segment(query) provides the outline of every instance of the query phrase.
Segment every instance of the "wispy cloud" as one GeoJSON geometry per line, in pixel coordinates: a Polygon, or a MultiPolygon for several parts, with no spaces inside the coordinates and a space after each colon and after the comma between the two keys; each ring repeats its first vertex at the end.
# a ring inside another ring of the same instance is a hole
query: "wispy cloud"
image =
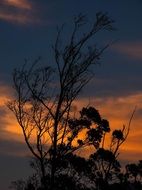
{"type": "Polygon", "coordinates": [[[22,9],[28,9],[26,10],[32,9],[32,4],[27,0],[4,0],[3,3],[7,5],[22,9]]]}
{"type": "Polygon", "coordinates": [[[18,14],[19,15],[11,13],[8,14],[4,12],[2,13],[0,13],[0,19],[3,20],[10,22],[15,23],[23,24],[30,23],[31,19],[26,15],[18,14]]]}
{"type": "Polygon", "coordinates": [[[11,23],[24,25],[27,24],[38,24],[42,22],[39,17],[40,17],[39,12],[37,13],[36,5],[35,3],[33,4],[31,0],[30,2],[27,0],[2,0],[0,3],[0,20],[6,21],[11,23]]]}
{"type": "Polygon", "coordinates": [[[112,49],[125,55],[135,59],[139,59],[142,60],[142,42],[129,42],[125,43],[118,43],[113,46],[112,45],[112,49]]]}
{"type": "Polygon", "coordinates": [[[11,89],[9,86],[6,86],[2,84],[0,86],[0,132],[2,135],[1,134],[1,139],[9,139],[10,136],[12,139],[16,139],[21,132],[12,113],[11,114],[6,105],[7,102],[11,97],[12,96],[11,89]]]}

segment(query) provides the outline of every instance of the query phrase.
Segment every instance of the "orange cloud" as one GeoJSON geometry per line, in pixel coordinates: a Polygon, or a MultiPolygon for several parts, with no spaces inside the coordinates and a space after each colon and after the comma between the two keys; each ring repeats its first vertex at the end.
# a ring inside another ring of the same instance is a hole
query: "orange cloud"
{"type": "Polygon", "coordinates": [[[31,3],[27,0],[2,0],[2,3],[0,3],[0,20],[3,20],[11,23],[18,24],[23,24],[21,25],[30,24],[37,24],[41,23],[41,21],[37,16],[36,9],[33,5],[32,3],[31,3]]]}
{"type": "MultiPolygon", "coordinates": [[[[138,93],[133,95],[118,97],[107,97],[105,98],[93,97],[89,100],[86,98],[79,99],[74,102],[74,106],[73,109],[77,113],[82,107],[87,105],[94,106],[98,109],[103,118],[105,118],[109,120],[111,129],[122,129],[123,125],[123,124],[127,125],[135,105],[137,105],[137,109],[133,119],[132,121],[130,133],[127,140],[123,146],[121,147],[120,154],[120,158],[123,160],[137,161],[137,160],[141,159],[142,155],[142,151],[141,147],[142,143],[142,130],[141,126],[142,120],[142,93],[138,93]]],[[[10,88],[3,85],[1,85],[0,88],[0,121],[2,128],[0,132],[3,134],[1,139],[10,139],[13,141],[24,142],[24,139],[22,135],[22,132],[13,114],[6,108],[5,103],[9,98],[9,95],[12,94],[10,88]]],[[[86,156],[91,151],[90,147],[89,149],[86,149],[86,156]]]]}
{"type": "Polygon", "coordinates": [[[5,0],[4,3],[8,5],[13,6],[17,8],[24,9],[28,9],[28,10],[32,8],[32,6],[30,2],[26,0],[5,0]]]}
{"type": "Polygon", "coordinates": [[[27,15],[18,15],[14,14],[0,13],[0,19],[11,22],[16,23],[25,24],[30,22],[31,21],[27,15]]]}
{"type": "Polygon", "coordinates": [[[11,91],[12,90],[11,87],[7,86],[3,84],[0,84],[0,107],[5,105],[6,101],[11,97],[10,94],[12,94],[11,91]]]}
{"type": "Polygon", "coordinates": [[[112,45],[112,49],[119,52],[124,54],[125,55],[130,56],[132,58],[140,59],[141,61],[142,57],[142,42],[130,42],[126,43],[119,43],[113,46],[112,45]]]}
{"type": "Polygon", "coordinates": [[[13,115],[8,109],[6,105],[7,102],[11,97],[12,96],[11,89],[12,91],[11,87],[3,85],[0,85],[0,119],[1,129],[0,129],[3,133],[4,134],[0,137],[3,138],[7,138],[9,139],[10,135],[11,137],[16,139],[17,138],[17,134],[21,134],[21,132],[20,128],[19,128],[17,123],[16,120],[13,115]],[[14,134],[16,135],[14,138],[14,134]],[[13,133],[13,136],[11,135],[13,133]],[[7,134],[5,133],[8,132],[7,134]],[[8,133],[12,133],[10,134],[8,133]]]}

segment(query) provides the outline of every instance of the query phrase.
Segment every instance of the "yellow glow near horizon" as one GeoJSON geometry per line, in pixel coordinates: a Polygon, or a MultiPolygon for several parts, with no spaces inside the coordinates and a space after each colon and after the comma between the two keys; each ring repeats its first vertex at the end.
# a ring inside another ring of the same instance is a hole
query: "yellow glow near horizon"
{"type": "MultiPolygon", "coordinates": [[[[95,101],[90,102],[90,106],[94,106],[97,110],[98,109],[102,117],[103,118],[107,119],[110,123],[111,131],[115,129],[122,129],[124,123],[127,126],[130,117],[135,105],[139,105],[132,121],[130,133],[127,140],[121,148],[120,150],[121,156],[122,159],[129,158],[131,154],[132,155],[130,159],[133,160],[137,160],[141,159],[142,155],[142,151],[141,147],[142,143],[142,131],[141,127],[142,119],[140,112],[142,110],[142,106],[141,102],[142,98],[142,93],[141,93],[126,97],[120,97],[96,98],[95,101]]],[[[3,91],[1,87],[0,94],[1,92],[0,101],[0,106],[1,108],[6,109],[5,115],[4,116],[0,116],[0,121],[5,124],[4,129],[7,134],[4,138],[9,139],[7,138],[11,138],[20,142],[22,141],[23,143],[24,139],[25,138],[21,138],[22,134],[22,131],[16,120],[14,116],[6,107],[4,108],[4,105],[7,99],[4,94],[8,91],[7,89],[3,88],[3,91]]],[[[80,111],[80,109],[84,106],[88,105],[88,100],[89,99],[85,98],[83,99],[79,99],[75,101],[74,105],[76,106],[76,110],[80,111]]],[[[86,154],[91,150],[86,150],[86,154]]]]}

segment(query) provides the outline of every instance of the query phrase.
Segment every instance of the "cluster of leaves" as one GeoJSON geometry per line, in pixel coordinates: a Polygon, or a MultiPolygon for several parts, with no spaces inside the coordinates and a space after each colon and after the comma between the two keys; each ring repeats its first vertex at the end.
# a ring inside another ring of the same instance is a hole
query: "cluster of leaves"
{"type": "Polygon", "coordinates": [[[89,144],[89,145],[93,145],[96,148],[98,148],[104,133],[109,132],[110,130],[109,123],[106,119],[102,119],[98,111],[93,107],[86,107],[88,108],[83,108],[80,112],[80,118],[78,119],[71,119],[68,121],[69,125],[70,130],[71,128],[72,134],[68,140],[70,140],[70,141],[77,136],[82,129],[86,129],[86,140],[85,138],[83,142],[83,140],[79,139],[77,141],[79,145],[79,146],[89,144]]]}
{"type": "Polygon", "coordinates": [[[128,164],[126,166],[126,172],[127,178],[131,181],[135,181],[133,182],[140,181],[142,180],[142,160],[140,160],[138,164],[134,163],[128,164]]]}

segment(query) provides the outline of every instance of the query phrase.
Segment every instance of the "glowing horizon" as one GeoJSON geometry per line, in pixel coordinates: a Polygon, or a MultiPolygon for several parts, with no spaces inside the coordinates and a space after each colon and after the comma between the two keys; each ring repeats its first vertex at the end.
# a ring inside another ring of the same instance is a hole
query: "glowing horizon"
{"type": "MultiPolygon", "coordinates": [[[[142,153],[141,146],[142,142],[141,138],[142,134],[141,129],[141,123],[142,119],[140,114],[139,112],[141,111],[142,107],[140,104],[142,97],[142,93],[132,95],[123,97],[113,97],[101,98],[97,97],[92,100],[93,101],[89,100],[90,102],[90,106],[94,106],[97,110],[98,109],[103,118],[108,119],[108,120],[110,124],[111,132],[115,129],[122,129],[124,124],[125,125],[127,126],[131,115],[135,105],[139,105],[132,121],[131,128],[128,138],[124,144],[120,149],[120,154],[121,152],[124,154],[121,154],[121,159],[124,160],[129,157],[131,151],[132,158],[131,156],[130,160],[136,161],[139,160],[142,153]],[[135,157],[133,157],[133,154],[135,154],[135,157]],[[136,159],[136,155],[138,155],[137,157],[136,159]]],[[[0,88],[1,95],[0,98],[0,107],[4,110],[5,110],[4,114],[1,118],[0,116],[0,121],[4,124],[3,129],[5,135],[2,137],[4,141],[11,139],[11,144],[13,142],[12,141],[16,141],[20,143],[24,143],[24,139],[22,133],[22,131],[16,120],[16,119],[12,112],[7,108],[5,104],[6,102],[10,97],[11,91],[8,87],[2,86],[0,88]],[[9,97],[4,96],[5,92],[8,96],[9,97]]],[[[77,111],[80,111],[82,107],[84,107],[89,104],[88,103],[88,98],[80,98],[73,103],[76,107],[77,111]]],[[[18,153],[17,151],[17,155],[18,157],[18,153]]],[[[87,151],[86,154],[88,154],[87,151]]]]}

